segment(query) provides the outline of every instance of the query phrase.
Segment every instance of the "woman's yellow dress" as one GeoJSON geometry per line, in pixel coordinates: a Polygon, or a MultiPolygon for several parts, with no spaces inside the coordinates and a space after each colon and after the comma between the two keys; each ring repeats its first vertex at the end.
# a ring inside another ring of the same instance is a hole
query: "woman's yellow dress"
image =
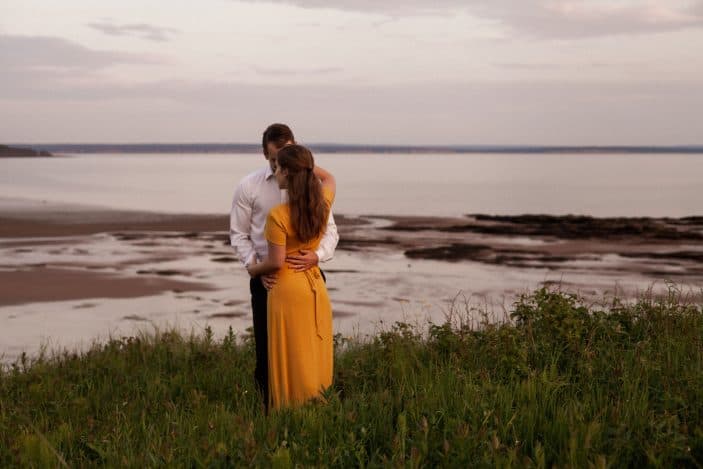
{"type": "MultiPolygon", "coordinates": [[[[295,272],[286,263],[278,272],[277,283],[269,290],[267,302],[269,393],[269,408],[275,409],[285,406],[291,407],[299,405],[311,398],[320,397],[320,393],[332,384],[333,366],[332,308],[325,283],[317,266],[302,272],[295,272]]],[[[269,211],[265,227],[265,236],[269,242],[286,247],[286,253],[294,253],[301,249],[316,250],[323,235],[305,243],[299,240],[291,225],[289,204],[280,204],[269,211]]],[[[334,195],[330,189],[322,188],[326,203],[331,207],[334,195]]]]}

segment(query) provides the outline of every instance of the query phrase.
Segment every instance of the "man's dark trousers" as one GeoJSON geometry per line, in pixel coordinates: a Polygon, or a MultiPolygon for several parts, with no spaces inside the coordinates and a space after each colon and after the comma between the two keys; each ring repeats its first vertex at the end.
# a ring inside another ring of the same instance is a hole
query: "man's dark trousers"
{"type": "MultiPolygon", "coordinates": [[[[256,353],[256,362],[254,376],[257,385],[263,396],[265,407],[268,413],[269,392],[268,385],[268,344],[267,321],[267,291],[262,282],[260,277],[250,278],[250,286],[254,333],[256,353]]],[[[326,282],[326,277],[323,271],[320,269],[323,280],[326,282]]]]}

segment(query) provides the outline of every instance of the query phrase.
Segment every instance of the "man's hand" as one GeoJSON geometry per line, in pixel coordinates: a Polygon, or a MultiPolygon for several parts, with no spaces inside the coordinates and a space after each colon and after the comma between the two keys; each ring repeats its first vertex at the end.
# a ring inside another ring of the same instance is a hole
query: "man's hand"
{"type": "Polygon", "coordinates": [[[319,259],[315,251],[307,250],[299,250],[297,255],[290,255],[286,257],[285,261],[288,263],[292,270],[300,272],[307,270],[317,265],[318,265],[319,259]]]}
{"type": "Polygon", "coordinates": [[[269,290],[276,284],[277,280],[277,274],[275,273],[271,273],[273,274],[269,274],[261,275],[261,279],[262,283],[267,290],[269,290]]]}

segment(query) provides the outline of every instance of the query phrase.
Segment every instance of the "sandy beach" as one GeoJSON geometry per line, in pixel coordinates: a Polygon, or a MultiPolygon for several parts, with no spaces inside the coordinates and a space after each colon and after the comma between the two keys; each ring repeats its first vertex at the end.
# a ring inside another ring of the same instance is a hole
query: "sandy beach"
{"type": "MultiPolygon", "coordinates": [[[[670,279],[700,298],[703,274],[703,217],[669,218],[599,218],[564,216],[494,216],[478,214],[459,217],[353,216],[335,215],[341,238],[335,258],[324,265],[334,309],[336,333],[370,333],[396,320],[442,321],[453,307],[474,309],[478,322],[487,311],[492,320],[504,319],[505,310],[519,294],[546,284],[556,284],[595,300],[614,293],[628,299],[649,289],[662,293],[670,279]]],[[[0,341],[4,362],[12,361],[23,351],[32,354],[43,340],[72,348],[109,335],[131,334],[138,327],[172,324],[199,329],[209,324],[217,334],[224,334],[229,326],[243,334],[252,325],[247,277],[228,242],[228,215],[171,214],[105,209],[88,205],[67,204],[0,198],[0,341]]]]}

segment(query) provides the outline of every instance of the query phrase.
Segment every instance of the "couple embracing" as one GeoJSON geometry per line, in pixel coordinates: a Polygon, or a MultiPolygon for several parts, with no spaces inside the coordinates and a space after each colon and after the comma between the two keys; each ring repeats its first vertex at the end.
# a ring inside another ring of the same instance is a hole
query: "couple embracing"
{"type": "Polygon", "coordinates": [[[269,126],[263,133],[262,146],[268,165],[244,177],[235,189],[230,216],[230,242],[250,275],[250,285],[256,355],[255,380],[262,394],[266,410],[299,405],[311,399],[324,400],[323,392],[331,386],[333,374],[333,348],[332,311],[323,273],[318,266],[319,262],[331,259],[339,239],[331,211],[336,185],[333,174],[316,165],[309,149],[296,143],[291,129],[286,125],[277,123],[269,126]]]}

